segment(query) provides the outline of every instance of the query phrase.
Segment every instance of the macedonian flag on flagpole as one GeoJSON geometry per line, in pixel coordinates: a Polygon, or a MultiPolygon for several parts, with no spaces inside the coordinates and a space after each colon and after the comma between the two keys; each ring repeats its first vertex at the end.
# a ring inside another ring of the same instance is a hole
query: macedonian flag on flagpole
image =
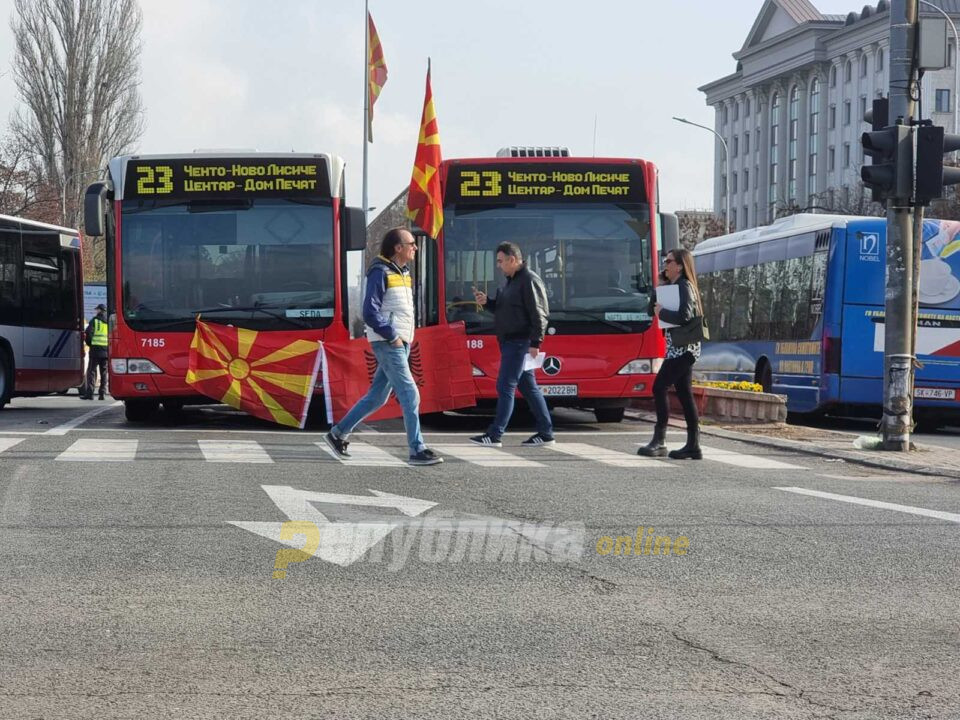
{"type": "Polygon", "coordinates": [[[199,392],[217,401],[266,420],[293,427],[303,428],[316,381],[321,358],[319,342],[304,340],[297,331],[259,332],[242,328],[204,323],[198,317],[194,336],[191,342],[186,382],[199,392]]]}
{"type": "Polygon", "coordinates": [[[443,223],[443,214],[439,170],[442,159],[438,127],[431,85],[430,63],[428,59],[425,97],[418,143],[407,202],[407,216],[431,237],[437,238],[443,223]]]}

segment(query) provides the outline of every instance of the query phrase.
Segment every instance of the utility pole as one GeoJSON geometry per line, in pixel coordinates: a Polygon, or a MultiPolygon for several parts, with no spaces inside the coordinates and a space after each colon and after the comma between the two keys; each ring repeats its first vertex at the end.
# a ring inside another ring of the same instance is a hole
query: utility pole
{"type": "Polygon", "coordinates": [[[885,350],[884,355],[882,441],[884,450],[909,451],[912,419],[912,399],[913,336],[916,326],[911,299],[913,295],[913,215],[911,203],[914,176],[912,119],[914,112],[912,93],[914,86],[914,55],[918,0],[890,0],[890,46],[889,117],[893,124],[906,125],[909,131],[900,133],[897,142],[897,178],[895,194],[887,203],[886,283],[885,294],[885,350]]]}

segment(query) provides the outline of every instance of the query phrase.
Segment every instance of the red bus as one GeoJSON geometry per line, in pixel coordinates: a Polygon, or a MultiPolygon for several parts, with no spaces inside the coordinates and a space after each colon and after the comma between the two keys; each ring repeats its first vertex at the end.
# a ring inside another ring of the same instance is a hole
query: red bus
{"type": "Polygon", "coordinates": [[[83,383],[83,285],[80,236],[76,230],[8,216],[0,216],[0,408],[16,396],[33,396],[66,391],[83,383]]]}
{"type": "Polygon", "coordinates": [[[344,200],[344,161],[334,155],[293,153],[198,153],[186,155],[119,156],[110,161],[107,180],[89,186],[85,200],[86,233],[106,238],[108,275],[109,367],[111,396],[124,402],[127,420],[145,421],[162,403],[165,410],[176,410],[185,405],[213,402],[184,382],[197,314],[212,322],[233,323],[258,331],[301,329],[306,340],[342,340],[348,338],[345,271],[347,250],[365,248],[365,225],[362,210],[346,207],[344,200]]]}
{"type": "MultiPolygon", "coordinates": [[[[550,305],[549,327],[542,349],[547,356],[536,377],[550,405],[591,409],[599,422],[619,422],[631,398],[651,396],[653,380],[665,351],[663,338],[647,310],[658,267],[658,249],[677,247],[677,218],[658,213],[658,172],[652,163],[639,159],[570,157],[563,148],[507,148],[494,158],[446,160],[440,169],[445,218],[435,258],[437,291],[446,322],[465,322],[478,397],[484,404],[495,400],[499,355],[491,314],[473,303],[472,285],[492,295],[504,280],[496,270],[495,249],[500,242],[511,241],[521,246],[526,263],[545,281],[550,305]]],[[[431,262],[427,252],[421,261],[431,262]]]]}

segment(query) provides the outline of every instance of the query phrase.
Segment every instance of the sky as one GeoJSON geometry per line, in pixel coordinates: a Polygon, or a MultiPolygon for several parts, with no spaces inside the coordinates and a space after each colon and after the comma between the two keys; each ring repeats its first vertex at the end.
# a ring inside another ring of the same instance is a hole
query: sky
{"type": "MultiPolygon", "coordinates": [[[[667,211],[712,207],[713,134],[670,120],[675,115],[712,127],[714,116],[697,87],[735,71],[733,53],[741,47],[763,3],[759,0],[675,0],[657,3],[646,0],[371,0],[370,8],[383,45],[389,76],[374,111],[374,142],[368,148],[370,205],[381,209],[409,184],[423,102],[427,58],[432,58],[432,83],[444,158],[491,156],[507,145],[562,145],[578,156],[641,157],[659,166],[661,206],[667,211]]],[[[136,151],[159,154],[218,148],[334,153],[347,161],[347,201],[361,206],[364,72],[364,3],[360,0],[143,0],[142,94],[147,127],[136,151]]],[[[0,104],[10,116],[19,103],[9,67],[14,50],[8,21],[0,25],[0,104]]],[[[812,0],[823,13],[859,12],[864,1],[812,0]]],[[[13,0],[0,0],[0,17],[11,17],[13,0]]]]}

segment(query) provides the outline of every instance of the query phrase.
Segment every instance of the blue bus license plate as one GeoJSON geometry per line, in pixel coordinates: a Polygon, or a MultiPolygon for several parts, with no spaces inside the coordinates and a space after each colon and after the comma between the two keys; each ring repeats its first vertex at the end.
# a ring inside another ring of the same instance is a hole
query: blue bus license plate
{"type": "Polygon", "coordinates": [[[916,387],[914,390],[914,398],[946,400],[956,400],[956,390],[952,388],[942,388],[916,387]]]}
{"type": "Polygon", "coordinates": [[[578,393],[578,385],[539,385],[540,388],[544,396],[576,396],[578,393]]]}

